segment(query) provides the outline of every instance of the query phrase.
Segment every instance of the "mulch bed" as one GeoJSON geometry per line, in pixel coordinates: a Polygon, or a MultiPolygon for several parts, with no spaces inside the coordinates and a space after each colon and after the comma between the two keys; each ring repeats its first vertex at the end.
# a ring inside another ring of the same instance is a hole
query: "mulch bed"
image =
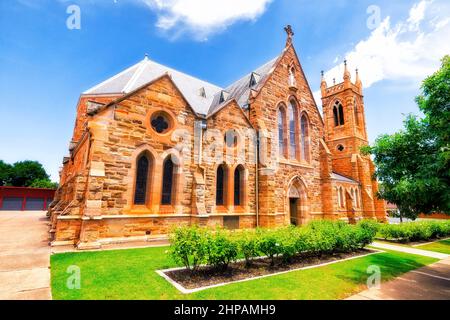
{"type": "Polygon", "coordinates": [[[201,267],[198,271],[194,272],[184,269],[164,272],[166,275],[187,289],[194,289],[202,287],[231,282],[272,274],[280,272],[298,269],[321,264],[364,255],[375,252],[374,250],[362,249],[352,253],[345,253],[317,256],[298,255],[292,259],[291,263],[287,264],[282,263],[281,257],[275,258],[275,266],[270,267],[270,259],[266,258],[260,258],[253,260],[252,266],[246,269],[245,260],[231,264],[225,273],[210,267],[201,267]]]}

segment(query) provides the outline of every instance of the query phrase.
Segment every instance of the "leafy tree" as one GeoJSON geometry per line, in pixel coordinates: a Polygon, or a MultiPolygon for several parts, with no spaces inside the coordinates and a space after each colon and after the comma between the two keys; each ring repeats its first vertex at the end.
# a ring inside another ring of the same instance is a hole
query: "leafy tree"
{"type": "Polygon", "coordinates": [[[11,165],[4,162],[5,161],[0,160],[0,186],[3,186],[8,184],[10,179],[12,167],[11,165]]]}
{"type": "Polygon", "coordinates": [[[450,56],[445,56],[442,61],[442,67],[436,73],[424,80],[422,87],[422,94],[416,98],[416,102],[425,116],[421,118],[409,114],[404,123],[404,129],[392,135],[383,135],[378,138],[373,146],[363,148],[364,152],[372,154],[377,168],[375,174],[376,178],[382,183],[379,193],[380,197],[397,205],[402,215],[415,219],[419,213],[429,214],[435,212],[442,212],[450,214],[450,113],[450,56]]]}
{"type": "Polygon", "coordinates": [[[13,164],[13,167],[11,173],[10,180],[12,185],[19,187],[31,186],[33,181],[42,179],[49,180],[49,176],[46,172],[43,166],[39,162],[26,160],[26,161],[17,162],[13,164]]]}
{"type": "Polygon", "coordinates": [[[36,188],[42,188],[53,189],[57,189],[58,187],[58,183],[50,181],[49,179],[35,179],[29,186],[29,187],[36,188]]]}

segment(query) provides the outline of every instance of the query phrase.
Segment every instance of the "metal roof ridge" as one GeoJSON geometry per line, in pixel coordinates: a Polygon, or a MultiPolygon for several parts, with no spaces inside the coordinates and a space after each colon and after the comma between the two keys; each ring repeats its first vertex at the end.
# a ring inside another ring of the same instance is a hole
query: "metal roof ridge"
{"type": "Polygon", "coordinates": [[[146,67],[149,60],[147,56],[138,64],[141,64],[127,83],[122,90],[125,93],[129,92],[133,87],[135,84],[137,80],[142,74],[146,67]]]}
{"type": "Polygon", "coordinates": [[[85,94],[89,94],[89,93],[94,91],[104,85],[116,79],[126,73],[130,71],[137,66],[142,63],[142,60],[137,63],[136,63],[122,71],[115,75],[103,81],[87,90],[82,93],[85,94]]]}

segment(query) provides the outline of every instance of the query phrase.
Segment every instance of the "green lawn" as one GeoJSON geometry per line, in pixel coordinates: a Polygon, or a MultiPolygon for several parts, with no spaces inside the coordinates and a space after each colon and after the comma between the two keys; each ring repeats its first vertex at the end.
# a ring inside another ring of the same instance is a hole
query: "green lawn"
{"type": "Polygon", "coordinates": [[[419,249],[426,250],[443,253],[448,254],[450,254],[450,239],[446,239],[448,240],[443,240],[424,245],[416,246],[415,248],[419,249]]]}
{"type": "Polygon", "coordinates": [[[341,299],[366,289],[365,285],[368,275],[366,271],[369,266],[376,265],[381,268],[382,281],[387,281],[403,273],[437,261],[437,259],[390,251],[313,269],[303,270],[256,280],[232,284],[187,295],[181,294],[170,284],[154,271],[176,266],[166,253],[167,247],[154,248],[57,254],[51,256],[51,282],[53,298],[58,299],[227,299],[253,299],[257,300],[266,299],[341,299]],[[65,284],[70,275],[66,271],[68,266],[77,265],[81,271],[81,289],[68,289],[65,284]]]}

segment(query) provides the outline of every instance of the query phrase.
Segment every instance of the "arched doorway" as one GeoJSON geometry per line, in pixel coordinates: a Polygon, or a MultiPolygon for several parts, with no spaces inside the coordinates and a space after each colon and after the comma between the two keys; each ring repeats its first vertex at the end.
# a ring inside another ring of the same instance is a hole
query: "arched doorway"
{"type": "Polygon", "coordinates": [[[300,197],[300,195],[297,189],[293,185],[289,190],[289,208],[290,224],[296,226],[300,225],[301,223],[301,216],[299,216],[299,207],[301,202],[300,197]]]}
{"type": "Polygon", "coordinates": [[[306,223],[308,219],[309,214],[308,213],[309,208],[308,203],[308,199],[305,185],[299,177],[295,177],[291,182],[287,191],[288,204],[289,216],[289,223],[292,225],[299,226],[306,223]]]}

